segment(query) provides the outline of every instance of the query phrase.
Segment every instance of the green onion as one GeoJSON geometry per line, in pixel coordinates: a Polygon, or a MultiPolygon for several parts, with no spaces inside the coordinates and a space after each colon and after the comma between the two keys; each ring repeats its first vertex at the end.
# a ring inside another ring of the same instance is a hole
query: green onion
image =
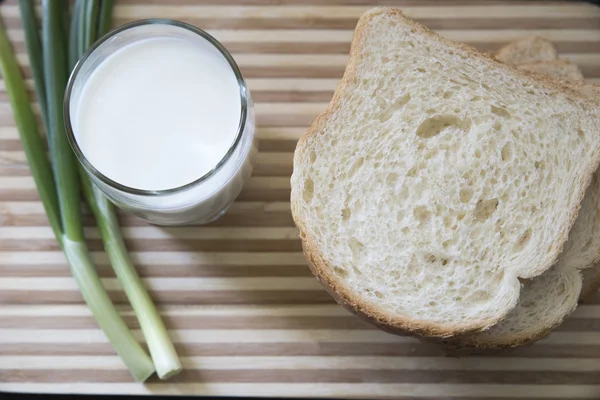
{"type": "Polygon", "coordinates": [[[85,51],[86,47],[85,46],[85,26],[84,22],[86,19],[87,4],[87,0],[76,0],[75,12],[77,10],[77,14],[74,13],[72,18],[77,19],[76,23],[77,29],[77,34],[76,38],[77,42],[77,54],[82,55],[85,51]],[[77,3],[81,3],[79,7],[77,7],[77,3]]]}
{"type": "Polygon", "coordinates": [[[70,22],[69,33],[69,47],[68,51],[69,69],[72,70],[78,60],[79,51],[77,47],[79,44],[78,38],[79,32],[79,23],[80,19],[79,15],[83,7],[83,0],[76,0],[72,12],[72,17],[70,22]]]}
{"type": "Polygon", "coordinates": [[[161,378],[165,379],[178,373],[181,367],[177,354],[160,317],[131,262],[118,223],[114,207],[90,180],[77,161],[67,141],[62,116],[62,104],[68,73],[86,48],[110,27],[113,0],[76,0],[69,29],[69,52],[66,54],[67,22],[65,17],[69,3],[64,0],[42,0],[42,42],[38,33],[33,1],[19,0],[20,7],[32,72],[50,147],[52,167],[46,156],[43,140],[38,131],[23,79],[19,67],[4,29],[0,23],[0,69],[4,77],[20,135],[34,179],[54,233],[66,256],[73,275],[87,304],[99,325],[136,380],[144,381],[156,370],[161,378]],[[96,272],[84,239],[80,205],[80,189],[96,219],[104,245],[114,270],[137,316],[154,362],[148,356],[130,332],[113,305],[96,272]]]}
{"type": "Polygon", "coordinates": [[[30,103],[26,86],[17,61],[3,25],[0,20],[0,67],[19,134],[38,192],[57,241],[62,245],[62,233],[58,197],[45,147],[37,127],[35,115],[30,103]]]}
{"type": "Polygon", "coordinates": [[[86,0],[85,13],[85,20],[83,21],[79,21],[80,25],[83,22],[85,27],[84,30],[83,44],[83,48],[86,49],[90,47],[96,39],[98,31],[98,20],[99,14],[100,0],[86,0]]]}
{"type": "Polygon", "coordinates": [[[34,5],[32,0],[25,1],[21,0],[19,3],[20,12],[23,20],[27,20],[31,22],[23,26],[32,73],[34,80],[35,89],[37,94],[44,126],[47,130],[48,123],[47,118],[47,110],[46,99],[43,75],[42,59],[42,50],[37,23],[34,5]]]}
{"type": "Polygon", "coordinates": [[[150,351],[158,376],[162,379],[166,379],[179,373],[182,368],[176,352],[161,318],[137,273],[128,254],[123,238],[120,231],[114,207],[97,187],[91,183],[87,177],[82,177],[84,191],[88,206],[92,209],[98,225],[104,246],[116,275],[128,298],[136,315],[150,351]]]}
{"type": "Polygon", "coordinates": [[[62,114],[62,104],[68,76],[66,47],[61,14],[68,4],[57,0],[42,0],[42,36],[45,83],[48,107],[49,137],[52,141],[51,154],[58,194],[63,234],[63,249],[83,297],[99,325],[136,380],[145,381],[154,371],[152,361],[133,336],[113,305],[98,276],[91,259],[84,238],[80,204],[80,187],[78,173],[78,163],[67,141],[62,114]]]}
{"type": "Polygon", "coordinates": [[[101,4],[99,21],[98,26],[98,32],[97,36],[100,37],[102,36],[110,30],[112,23],[112,15],[114,0],[101,0],[102,4],[101,4]]]}
{"type": "MultiPolygon", "coordinates": [[[[175,349],[170,339],[167,331],[150,297],[136,271],[129,256],[120,231],[114,207],[91,181],[83,169],[80,174],[87,204],[92,211],[96,219],[104,245],[116,275],[125,291],[140,324],[141,329],[146,339],[158,376],[162,379],[166,379],[180,372],[182,368],[175,349]]],[[[76,23],[84,26],[84,35],[78,39],[86,41],[86,48],[96,40],[97,24],[91,23],[91,19],[97,19],[98,10],[103,16],[110,16],[111,12],[106,8],[112,8],[112,1],[102,1],[101,10],[94,9],[92,13],[86,13],[86,18],[80,20],[76,23]]],[[[94,0],[87,0],[86,10],[93,9],[89,4],[94,0]]],[[[70,48],[79,48],[82,46],[71,44],[70,48]]],[[[109,26],[110,22],[103,21],[104,26],[109,26]]],[[[75,58],[79,58],[83,54],[77,54],[75,58]]]]}

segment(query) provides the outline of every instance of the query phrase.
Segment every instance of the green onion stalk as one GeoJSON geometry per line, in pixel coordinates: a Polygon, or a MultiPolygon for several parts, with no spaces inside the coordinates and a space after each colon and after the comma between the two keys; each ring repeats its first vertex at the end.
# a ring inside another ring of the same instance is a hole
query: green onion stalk
{"type": "MultiPolygon", "coordinates": [[[[46,154],[46,151],[42,137],[39,133],[35,115],[29,100],[27,88],[2,21],[0,21],[0,70],[3,77],[19,135],[36,186],[50,224],[58,243],[62,246],[62,230],[57,190],[53,179],[51,166],[46,154]]],[[[38,36],[38,48],[42,47],[38,36]]]]}
{"type": "MultiPolygon", "coordinates": [[[[64,11],[69,4],[61,0],[42,0],[42,57],[31,57],[31,63],[34,79],[38,80],[36,88],[45,88],[37,93],[40,104],[46,103],[45,117],[52,169],[46,155],[43,140],[36,128],[34,114],[28,99],[26,87],[4,27],[0,25],[0,68],[4,78],[19,132],[36,185],[52,227],[83,297],[98,324],[136,380],[143,381],[153,374],[154,366],[150,358],[134,337],[120,316],[103,286],[94,266],[84,237],[80,203],[80,189],[77,161],[67,141],[62,116],[62,107],[68,72],[67,65],[66,39],[64,11]]],[[[24,12],[23,23],[27,32],[26,37],[29,52],[39,51],[39,46],[35,47],[35,13],[24,12]]],[[[27,11],[33,4],[23,4],[20,9],[27,11]]],[[[24,3],[29,1],[19,0],[24,3]]]]}
{"type": "MultiPolygon", "coordinates": [[[[158,375],[162,379],[166,379],[180,372],[182,367],[175,349],[161,318],[132,263],[120,230],[114,207],[105,196],[90,180],[84,170],[80,167],[80,175],[87,204],[95,216],[105,248],[117,277],[121,283],[136,315],[145,338],[158,375]]],[[[80,33],[76,38],[84,43],[70,44],[69,49],[88,49],[96,39],[110,28],[111,12],[113,4],[113,0],[77,0],[75,7],[85,11],[75,16],[80,33]]],[[[79,59],[83,54],[79,52],[72,59],[79,59]]]]}
{"type": "MultiPolygon", "coordinates": [[[[22,20],[29,22],[23,24],[23,28],[26,40],[29,60],[31,65],[42,66],[42,46],[39,34],[39,29],[37,23],[34,4],[33,1],[19,1],[19,7],[22,20]]],[[[38,95],[38,101],[45,130],[48,127],[46,97],[45,89],[44,85],[43,68],[32,68],[32,73],[34,80],[35,91],[38,95]]]]}

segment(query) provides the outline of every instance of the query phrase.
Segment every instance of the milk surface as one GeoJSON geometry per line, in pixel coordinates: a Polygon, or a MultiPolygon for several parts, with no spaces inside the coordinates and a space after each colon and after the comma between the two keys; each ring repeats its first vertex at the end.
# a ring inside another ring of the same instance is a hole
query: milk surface
{"type": "Polygon", "coordinates": [[[119,184],[141,190],[162,190],[176,188],[194,181],[211,171],[222,159],[235,141],[240,120],[241,110],[240,90],[236,77],[228,63],[212,45],[179,37],[146,38],[127,45],[105,59],[89,76],[76,101],[70,107],[74,135],[83,154],[97,170],[119,184]]]}

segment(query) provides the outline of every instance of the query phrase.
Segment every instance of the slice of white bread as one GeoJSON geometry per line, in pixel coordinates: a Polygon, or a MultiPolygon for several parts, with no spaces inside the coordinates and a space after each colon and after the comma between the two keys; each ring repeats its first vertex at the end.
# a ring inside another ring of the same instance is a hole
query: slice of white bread
{"type": "MultiPolygon", "coordinates": [[[[583,76],[579,68],[575,69],[571,66],[563,67],[564,60],[556,60],[544,61],[545,55],[555,53],[553,44],[545,39],[541,38],[528,37],[514,41],[503,47],[503,51],[504,55],[494,55],[498,58],[508,58],[512,52],[510,49],[519,49],[519,52],[527,54],[529,60],[535,60],[535,63],[519,65],[519,67],[524,69],[543,74],[560,79],[569,79],[577,82],[571,82],[571,84],[584,93],[595,98],[600,98],[600,84],[596,83],[582,82],[583,76]]],[[[595,264],[592,266],[587,266],[582,271],[583,283],[579,301],[584,302],[590,300],[598,289],[600,289],[600,264],[595,264]]],[[[587,251],[594,251],[593,247],[589,246],[587,251]]],[[[585,240],[595,240],[589,237],[585,240]]],[[[587,254],[582,256],[586,258],[587,254]]]]}
{"type": "Polygon", "coordinates": [[[525,70],[549,76],[556,79],[572,81],[583,81],[584,77],[579,67],[574,63],[568,60],[560,59],[559,60],[545,61],[518,65],[519,68],[525,70]]]}
{"type": "Polygon", "coordinates": [[[555,46],[548,40],[539,36],[533,36],[529,36],[510,42],[495,53],[495,58],[504,63],[514,65],[556,60],[559,57],[555,46]]]}
{"type": "Polygon", "coordinates": [[[459,335],[442,341],[447,345],[457,348],[471,348],[486,349],[509,348],[531,343],[544,337],[560,324],[576,308],[582,288],[582,280],[581,269],[593,266],[600,257],[600,180],[596,171],[583,201],[579,215],[571,231],[563,252],[556,265],[540,276],[524,282],[518,304],[503,320],[486,331],[468,335],[459,335]]]}
{"type": "MultiPolygon", "coordinates": [[[[458,335],[443,342],[453,348],[465,348],[492,349],[513,347],[533,342],[545,336],[561,323],[576,307],[578,300],[592,295],[600,285],[600,267],[593,268],[600,259],[600,183],[596,173],[587,191],[578,217],[569,235],[569,239],[558,263],[544,274],[524,283],[518,305],[508,315],[506,319],[484,332],[468,335],[458,335]]],[[[570,80],[575,87],[590,96],[598,96],[597,85],[582,82],[583,76],[576,65],[566,60],[550,61],[519,65],[520,68],[550,76],[557,79],[570,80]]],[[[531,48],[528,52],[536,59],[536,48],[531,48]]]]}
{"type": "Polygon", "coordinates": [[[600,160],[599,104],[560,83],[518,70],[488,58],[470,47],[449,41],[405,17],[398,9],[376,8],[361,16],[353,39],[349,64],[327,110],[317,118],[297,145],[291,182],[291,207],[311,269],[333,296],[350,310],[388,331],[407,330],[424,335],[442,337],[486,329],[500,321],[517,303],[521,286],[518,277],[533,278],[554,265],[575,219],[585,191],[600,160]]]}
{"type": "MultiPolygon", "coordinates": [[[[579,299],[592,295],[600,285],[599,269],[592,268],[600,259],[600,182],[596,172],[583,201],[579,215],[569,235],[569,239],[557,264],[542,275],[524,283],[517,307],[511,311],[505,319],[485,332],[468,335],[458,335],[443,342],[454,349],[466,348],[491,349],[514,347],[530,343],[543,338],[562,322],[576,307],[579,299]]],[[[571,84],[587,95],[598,97],[597,85],[581,82],[583,76],[577,67],[577,73],[570,73],[568,68],[563,69],[564,65],[575,65],[565,60],[552,61],[521,65],[518,67],[539,66],[531,68],[523,68],[537,73],[541,73],[559,79],[576,81],[571,84]]]]}

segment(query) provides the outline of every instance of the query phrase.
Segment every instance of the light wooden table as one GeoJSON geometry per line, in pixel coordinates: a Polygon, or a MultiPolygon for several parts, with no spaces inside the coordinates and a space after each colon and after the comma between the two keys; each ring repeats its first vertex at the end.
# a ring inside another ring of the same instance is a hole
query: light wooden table
{"type": "MultiPolygon", "coordinates": [[[[578,63],[589,80],[600,79],[600,8],[580,3],[510,1],[322,0],[125,0],[117,3],[115,24],[148,17],[165,17],[185,20],[210,31],[230,49],[243,70],[256,102],[260,155],[256,173],[231,211],[213,226],[160,229],[123,215],[124,232],[140,271],[162,309],[185,366],[185,372],[168,383],[153,381],[145,385],[134,383],[86,309],[53,238],[24,159],[4,88],[0,93],[0,390],[51,392],[122,393],[164,393],[299,396],[344,396],[440,399],[445,398],[499,399],[504,398],[600,398],[600,299],[581,307],[557,332],[533,346],[496,357],[445,358],[439,348],[405,337],[396,337],[374,330],[334,304],[306,268],[289,210],[289,178],[295,141],[312,120],[326,105],[346,63],[352,31],[358,16],[374,3],[401,5],[406,13],[446,36],[491,52],[509,40],[536,32],[554,41],[562,55],[578,63]]],[[[112,296],[122,302],[124,297],[102,251],[96,228],[88,228],[99,269],[112,296]]],[[[0,7],[24,66],[28,70],[16,0],[0,7]]],[[[129,324],[138,326],[128,308],[122,308],[129,324]]]]}

